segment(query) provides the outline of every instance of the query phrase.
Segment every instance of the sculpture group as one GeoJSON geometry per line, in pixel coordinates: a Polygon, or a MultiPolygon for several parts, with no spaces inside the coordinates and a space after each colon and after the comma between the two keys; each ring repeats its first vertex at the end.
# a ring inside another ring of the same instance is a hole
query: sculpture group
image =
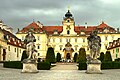
{"type": "Polygon", "coordinates": [[[90,50],[90,59],[93,60],[97,59],[98,55],[99,57],[101,45],[101,40],[99,36],[97,36],[97,31],[93,31],[87,39],[88,39],[88,46],[90,50]]]}
{"type": "Polygon", "coordinates": [[[101,73],[101,61],[96,58],[98,58],[100,54],[101,43],[101,39],[98,35],[97,37],[97,31],[93,31],[87,39],[88,41],[88,47],[90,50],[90,55],[89,55],[85,58],[87,58],[87,69],[86,73],[101,73]]]}
{"type": "Polygon", "coordinates": [[[24,42],[26,45],[26,53],[28,56],[28,58],[23,60],[23,68],[22,72],[29,73],[37,73],[38,72],[37,67],[37,59],[36,55],[37,51],[35,49],[35,43],[34,43],[36,40],[34,36],[32,31],[29,31],[25,38],[24,42]]]}

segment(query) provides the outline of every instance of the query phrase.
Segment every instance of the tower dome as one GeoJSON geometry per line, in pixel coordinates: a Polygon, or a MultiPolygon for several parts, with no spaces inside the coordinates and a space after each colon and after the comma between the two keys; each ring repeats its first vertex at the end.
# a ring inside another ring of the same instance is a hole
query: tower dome
{"type": "Polygon", "coordinates": [[[72,13],[71,15],[70,10],[68,10],[68,11],[65,15],[66,18],[68,18],[72,17],[72,13]]]}

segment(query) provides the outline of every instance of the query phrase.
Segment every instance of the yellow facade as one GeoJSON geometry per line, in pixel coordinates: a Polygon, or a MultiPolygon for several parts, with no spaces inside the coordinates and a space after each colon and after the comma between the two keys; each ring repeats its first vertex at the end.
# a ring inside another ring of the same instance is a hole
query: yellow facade
{"type": "MultiPolygon", "coordinates": [[[[42,33],[38,34],[36,33],[32,34],[34,35],[36,39],[35,46],[36,44],[35,48],[38,52],[37,51],[38,55],[37,53],[38,58],[45,58],[46,54],[48,41],[47,36],[46,34],[42,33]]],[[[25,37],[27,34],[28,33],[24,34],[20,33],[21,34],[16,34],[17,37],[23,41],[24,41],[25,37]]]]}
{"type": "Polygon", "coordinates": [[[4,35],[2,31],[1,30],[0,28],[0,61],[6,60],[6,53],[7,45],[7,41],[4,40],[4,35]]]}
{"type": "MultiPolygon", "coordinates": [[[[59,25],[57,28],[53,27],[48,28],[51,29],[49,28],[54,28],[52,32],[54,33],[50,34],[49,35],[49,30],[48,30],[44,28],[46,27],[42,28],[46,30],[46,33],[34,33],[35,39],[36,37],[36,43],[35,41],[36,46],[36,50],[37,50],[39,54],[38,57],[45,58],[48,46],[49,47],[53,47],[55,52],[55,56],[58,52],[59,53],[61,54],[63,59],[65,59],[68,52],[65,52],[64,49],[67,49],[65,45],[69,42],[72,46],[71,47],[73,50],[73,52],[70,52],[71,57],[70,58],[72,59],[75,53],[79,53],[78,52],[81,47],[84,48],[85,48],[87,54],[89,54],[88,43],[87,38],[89,35],[91,33],[89,33],[89,34],[84,32],[84,31],[85,30],[89,32],[89,29],[90,31],[91,32],[96,29],[98,29],[98,28],[98,26],[94,26],[93,27],[92,29],[91,26],[81,26],[77,27],[75,26],[75,22],[73,17],[69,10],[68,10],[67,14],[66,12],[64,19],[63,17],[62,25],[62,29],[61,33],[58,27],[60,27],[59,25]],[[38,49],[38,45],[40,45],[40,49],[38,49]],[[78,29],[80,30],[82,31],[78,31],[78,29]],[[82,29],[84,28],[84,30],[83,31],[82,29]],[[54,32],[55,31],[57,32],[54,32]]],[[[105,53],[107,49],[107,47],[109,43],[110,42],[117,39],[118,38],[120,38],[120,34],[119,32],[115,32],[114,28],[112,28],[113,32],[109,32],[109,28],[110,28],[108,25],[103,22],[99,25],[101,27],[103,28],[99,28],[100,29],[106,28],[103,32],[99,32],[98,35],[99,37],[100,35],[101,41],[101,52],[104,52],[105,53]]],[[[23,32],[25,33],[20,32],[15,35],[22,40],[24,40],[26,34],[27,36],[27,33],[23,32]]]]}

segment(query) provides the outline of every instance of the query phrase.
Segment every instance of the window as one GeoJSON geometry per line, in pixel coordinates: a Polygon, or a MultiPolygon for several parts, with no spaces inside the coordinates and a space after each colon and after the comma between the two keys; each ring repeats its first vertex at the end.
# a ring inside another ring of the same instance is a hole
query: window
{"type": "Polygon", "coordinates": [[[83,42],[85,42],[85,39],[83,39],[83,42]]]}
{"type": "Polygon", "coordinates": [[[76,37],[75,42],[77,42],[77,38],[76,37]]]}
{"type": "Polygon", "coordinates": [[[68,19],[67,22],[70,22],[68,19]]]}
{"type": "Polygon", "coordinates": [[[67,32],[68,36],[70,33],[70,31],[68,29],[67,32]]]}
{"type": "Polygon", "coordinates": [[[77,47],[75,47],[76,52],[77,51],[77,47]]]}
{"type": "Polygon", "coordinates": [[[105,40],[107,40],[107,36],[106,35],[105,40]]]}
{"type": "Polygon", "coordinates": [[[68,42],[68,39],[66,39],[66,42],[68,42]]]}
{"type": "Polygon", "coordinates": [[[38,49],[40,49],[40,46],[38,44],[38,49]]]}
{"type": "Polygon", "coordinates": [[[19,57],[19,53],[17,53],[17,57],[19,57]]]}
{"type": "Polygon", "coordinates": [[[60,50],[62,50],[62,47],[60,45],[60,50]]]}
{"type": "Polygon", "coordinates": [[[20,48],[20,52],[21,54],[21,50],[20,48]]]}
{"type": "Polygon", "coordinates": [[[50,39],[48,39],[48,42],[50,42],[50,39]]]}
{"type": "Polygon", "coordinates": [[[55,42],[55,39],[53,39],[53,42],[55,42]]]}
{"type": "Polygon", "coordinates": [[[40,56],[40,53],[38,53],[38,56],[40,56]]]}
{"type": "Polygon", "coordinates": [[[60,42],[62,42],[62,39],[60,39],[60,42]]]}
{"type": "Polygon", "coordinates": [[[24,36],[22,36],[22,40],[24,40],[24,36]]]}
{"type": "Polygon", "coordinates": [[[114,36],[112,36],[112,40],[114,40],[114,36]]]}
{"type": "Polygon", "coordinates": [[[38,40],[40,40],[40,38],[41,37],[37,36],[38,40]]]}
{"type": "Polygon", "coordinates": [[[16,52],[16,48],[14,48],[15,53],[16,52]]]}
{"type": "Polygon", "coordinates": [[[10,51],[10,46],[8,46],[8,51],[10,51]]]}

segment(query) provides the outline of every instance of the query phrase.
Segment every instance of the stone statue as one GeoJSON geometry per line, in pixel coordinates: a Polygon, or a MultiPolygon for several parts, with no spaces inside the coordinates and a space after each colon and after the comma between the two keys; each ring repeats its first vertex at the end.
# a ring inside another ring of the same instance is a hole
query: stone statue
{"type": "Polygon", "coordinates": [[[97,37],[97,31],[93,31],[87,39],[88,41],[88,46],[90,50],[90,52],[89,61],[91,59],[92,60],[96,60],[100,53],[101,43],[101,39],[98,35],[97,37]]]}
{"type": "Polygon", "coordinates": [[[24,41],[26,45],[26,53],[28,54],[28,58],[23,60],[23,68],[22,72],[25,73],[37,73],[38,72],[37,67],[37,60],[36,55],[37,51],[35,49],[35,44],[34,43],[36,40],[32,32],[33,31],[29,31],[29,32],[26,36],[24,41]]]}
{"type": "Polygon", "coordinates": [[[36,40],[32,32],[30,30],[27,36],[26,34],[26,36],[24,41],[26,45],[26,51],[28,55],[28,59],[35,59],[35,54],[34,53],[36,52],[35,48],[35,44],[34,43],[36,40]]]}
{"type": "Polygon", "coordinates": [[[89,55],[85,58],[87,58],[87,68],[86,73],[91,74],[101,74],[102,73],[101,70],[101,61],[96,58],[98,57],[100,53],[101,43],[101,39],[98,35],[97,37],[97,31],[92,31],[92,32],[88,38],[87,37],[88,42],[88,46],[90,50],[90,55],[89,55]]]}

